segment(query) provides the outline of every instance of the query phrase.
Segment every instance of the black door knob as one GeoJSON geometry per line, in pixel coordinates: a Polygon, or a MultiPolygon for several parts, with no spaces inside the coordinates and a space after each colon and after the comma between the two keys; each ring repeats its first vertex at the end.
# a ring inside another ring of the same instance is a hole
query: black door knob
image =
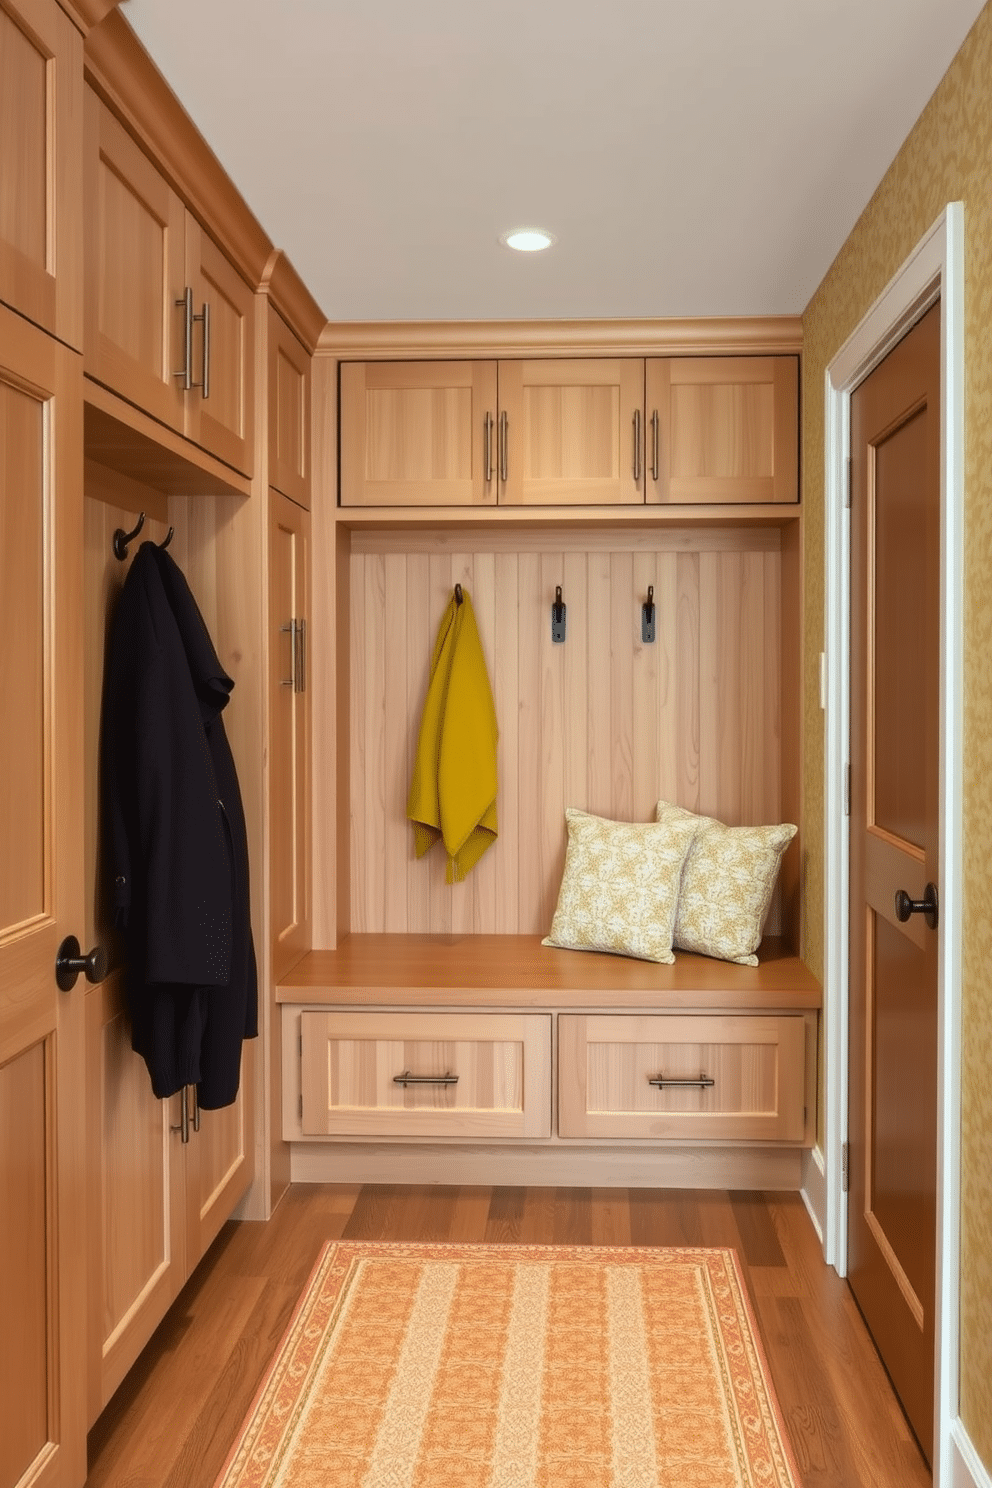
{"type": "Polygon", "coordinates": [[[923,899],[918,901],[912,899],[903,888],[895,892],[895,912],[899,922],[907,922],[912,914],[920,913],[924,915],[926,922],[931,929],[936,928],[938,921],[938,897],[935,885],[931,882],[926,885],[923,899]]]}
{"type": "Polygon", "coordinates": [[[70,935],[63,940],[58,949],[56,961],[56,981],[60,990],[69,992],[74,986],[78,975],[82,972],[90,983],[99,983],[106,977],[108,970],[108,957],[104,948],[98,944],[86,955],[81,955],[79,943],[76,937],[70,935]]]}

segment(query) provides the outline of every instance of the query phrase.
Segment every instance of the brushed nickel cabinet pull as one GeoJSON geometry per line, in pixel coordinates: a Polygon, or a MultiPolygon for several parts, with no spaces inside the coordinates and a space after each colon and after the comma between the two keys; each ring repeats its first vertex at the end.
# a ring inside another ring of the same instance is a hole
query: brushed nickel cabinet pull
{"type": "Polygon", "coordinates": [[[707,1088],[715,1086],[715,1080],[702,1073],[696,1078],[669,1078],[662,1075],[655,1077],[649,1077],[648,1082],[651,1086],[661,1089],[707,1088]]]}
{"type": "Polygon", "coordinates": [[[193,314],[192,287],[186,286],[183,296],[175,301],[176,306],[184,308],[184,363],[183,368],[173,374],[175,378],[182,378],[184,391],[189,391],[193,388],[192,375],[192,340],[193,314]]]}
{"type": "Polygon", "coordinates": [[[280,686],[290,688],[295,692],[299,690],[298,685],[297,667],[298,657],[296,631],[297,623],[294,617],[280,627],[280,633],[288,634],[291,639],[290,653],[291,665],[290,677],[286,679],[280,679],[280,686]]]}
{"type": "Polygon", "coordinates": [[[426,1076],[414,1075],[408,1070],[393,1077],[393,1082],[406,1087],[412,1085],[425,1085],[452,1086],[458,1083],[459,1075],[447,1073],[442,1076],[426,1076]]]}
{"type": "Polygon", "coordinates": [[[638,408],[633,415],[633,438],[634,442],[633,459],[633,475],[635,484],[639,484],[641,477],[641,413],[638,408]]]}
{"type": "Polygon", "coordinates": [[[652,427],[652,478],[656,483],[660,477],[660,415],[656,408],[652,413],[651,421],[652,427]]]}
{"type": "Polygon", "coordinates": [[[202,323],[203,331],[202,378],[201,382],[186,385],[201,389],[203,399],[209,398],[210,376],[210,305],[205,300],[201,315],[192,315],[192,291],[187,291],[190,297],[190,305],[188,313],[190,317],[190,347],[189,358],[191,362],[192,323],[202,323]]]}
{"type": "Polygon", "coordinates": [[[500,415],[499,426],[499,447],[500,479],[505,484],[508,478],[508,414],[504,410],[500,415]]]}
{"type": "Polygon", "coordinates": [[[487,485],[491,483],[493,475],[493,456],[492,449],[494,420],[491,413],[487,411],[485,416],[484,429],[484,455],[485,481],[487,485]]]}

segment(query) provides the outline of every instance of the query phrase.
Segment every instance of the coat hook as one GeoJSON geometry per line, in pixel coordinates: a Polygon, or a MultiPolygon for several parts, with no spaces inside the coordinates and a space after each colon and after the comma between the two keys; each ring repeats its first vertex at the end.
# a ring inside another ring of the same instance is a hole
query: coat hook
{"type": "Polygon", "coordinates": [[[460,583],[456,583],[454,587],[454,592],[456,603],[460,606],[463,602],[463,593],[460,583]]]}
{"type": "Polygon", "coordinates": [[[566,636],[566,606],[562,598],[562,586],[557,584],[555,601],[552,607],[551,630],[553,643],[564,643],[566,636]]]}
{"type": "Polygon", "coordinates": [[[641,638],[643,643],[651,643],[655,641],[656,615],[653,597],[654,593],[653,585],[649,585],[648,590],[648,596],[642,607],[642,615],[641,638]]]}
{"type": "Polygon", "coordinates": [[[164,540],[159,545],[160,550],[164,550],[168,548],[174,535],[174,527],[170,525],[168,532],[164,540]]]}
{"type": "Polygon", "coordinates": [[[114,530],[112,542],[114,555],[122,561],[128,557],[128,546],[133,539],[138,536],[143,527],[146,515],[143,511],[139,514],[137,524],[131,532],[125,533],[121,527],[114,530]]]}

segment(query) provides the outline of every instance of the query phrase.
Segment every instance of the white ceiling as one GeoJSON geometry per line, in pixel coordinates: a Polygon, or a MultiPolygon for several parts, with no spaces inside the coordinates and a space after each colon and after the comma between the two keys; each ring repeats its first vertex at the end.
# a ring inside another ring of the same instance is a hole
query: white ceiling
{"type": "Polygon", "coordinates": [[[331,320],[510,319],[801,313],[978,14],[984,0],[497,0],[124,0],[122,10],[274,243],[283,248],[331,320]],[[557,246],[543,254],[514,254],[499,244],[501,231],[535,223],[557,233],[557,246]]]}

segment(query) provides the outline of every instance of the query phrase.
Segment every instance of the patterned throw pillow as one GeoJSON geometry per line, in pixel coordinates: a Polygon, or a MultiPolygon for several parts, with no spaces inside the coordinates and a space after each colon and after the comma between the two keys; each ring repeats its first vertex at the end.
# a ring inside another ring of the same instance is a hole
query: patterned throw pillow
{"type": "Polygon", "coordinates": [[[655,819],[673,831],[692,821],[697,829],[685,864],[674,932],[675,947],[750,966],[759,964],[756,955],[783,854],[798,829],[792,824],[751,827],[728,827],[714,819],[697,815],[669,802],[658,801],[655,819]]]}
{"type": "Polygon", "coordinates": [[[618,954],[668,964],[673,963],[672,940],[683,865],[695,833],[695,821],[670,824],[613,822],[569,807],[565,812],[568,834],[565,865],[556,912],[545,945],[618,954]]]}

